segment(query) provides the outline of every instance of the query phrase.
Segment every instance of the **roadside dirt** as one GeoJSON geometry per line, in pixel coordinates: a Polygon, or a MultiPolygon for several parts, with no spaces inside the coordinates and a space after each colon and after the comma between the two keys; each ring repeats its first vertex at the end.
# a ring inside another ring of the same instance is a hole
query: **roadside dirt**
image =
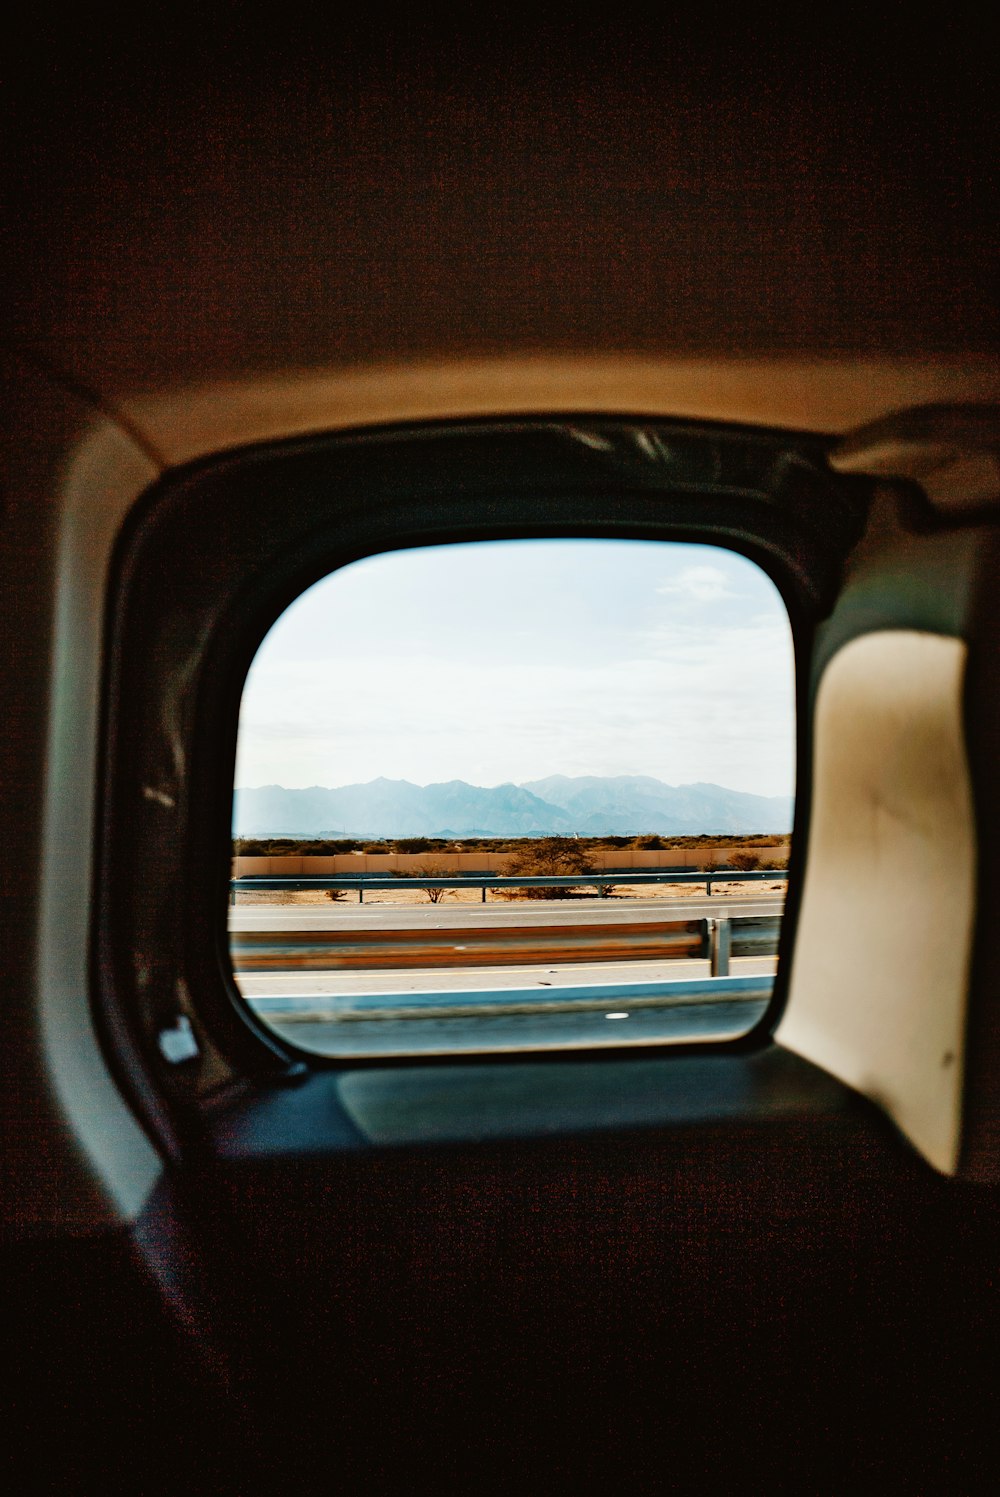
{"type": "MultiPolygon", "coordinates": [[[[693,883],[641,885],[616,884],[608,900],[623,901],[636,898],[669,900],[704,894],[704,884],[693,883]]],[[[238,906],[267,905],[328,906],[331,902],[327,891],[282,891],[238,892],[235,900],[238,906]]],[[[724,883],[713,879],[713,892],[729,898],[746,896],[756,898],[785,891],[785,881],[755,881],[748,883],[724,883]]],[[[365,890],[364,905],[382,904],[397,905],[430,905],[427,892],[413,889],[365,890]]],[[[481,890],[473,888],[445,890],[440,905],[481,904],[481,890]]],[[[495,890],[488,890],[486,903],[502,905],[522,902],[537,905],[542,901],[515,898],[495,890]]],[[[343,905],[358,903],[357,893],[345,890],[341,899],[333,902],[343,905]]],[[[596,891],[587,887],[578,896],[569,891],[566,897],[570,900],[578,898],[593,899],[596,891]]]]}

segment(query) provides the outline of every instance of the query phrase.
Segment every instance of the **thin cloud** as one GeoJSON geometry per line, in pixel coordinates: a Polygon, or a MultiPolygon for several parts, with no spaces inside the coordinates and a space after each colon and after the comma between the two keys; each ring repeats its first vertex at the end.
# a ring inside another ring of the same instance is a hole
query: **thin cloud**
{"type": "Polygon", "coordinates": [[[731,588],[729,578],[721,569],[707,565],[697,565],[686,568],[675,577],[660,585],[656,590],[659,595],[688,599],[701,603],[706,603],[735,598],[740,596],[731,588]]]}
{"type": "MultiPolygon", "coordinates": [[[[768,579],[743,558],[676,547],[673,575],[665,574],[662,544],[523,542],[504,557],[490,553],[478,563],[485,574],[478,595],[457,600],[437,559],[408,552],[406,568],[389,558],[372,565],[366,588],[336,576],[265,643],[250,673],[242,705],[236,784],[337,785],[387,776],[422,783],[458,778],[485,785],[540,778],[550,773],[649,774],[673,784],[703,779],[763,794],[787,794],[794,777],[794,693],[791,637],[784,608],[768,579]]],[[[453,575],[466,585],[473,555],[454,558],[453,575]]]]}

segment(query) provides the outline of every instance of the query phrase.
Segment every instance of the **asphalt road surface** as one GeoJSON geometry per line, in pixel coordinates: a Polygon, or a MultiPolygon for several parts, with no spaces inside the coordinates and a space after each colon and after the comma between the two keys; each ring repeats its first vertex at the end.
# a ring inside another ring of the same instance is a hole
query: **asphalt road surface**
{"type": "Polygon", "coordinates": [[[284,1022],[276,1017],[267,1021],[287,1041],[313,1053],[339,1057],[484,1053],[499,1050],[537,1050],[682,1043],[733,1038],[747,1031],[767,1008],[766,998],[749,1001],[694,1002],[670,1007],[629,1010],[613,1006],[599,1010],[531,1014],[498,1012],[469,1017],[440,1017],[405,1020],[356,1020],[350,1023],[315,1021],[284,1022]]]}
{"type": "Polygon", "coordinates": [[[659,964],[624,963],[548,971],[547,977],[525,968],[459,974],[434,972],[404,974],[370,974],[360,988],[353,972],[319,994],[302,983],[286,982],[280,991],[267,977],[244,978],[240,984],[254,1012],[288,1041],[314,1053],[345,1057],[487,1052],[502,1049],[535,1050],[671,1043],[732,1037],[746,1031],[766,1009],[770,992],[775,959],[747,958],[731,979],[710,979],[705,962],[672,962],[670,976],[664,977],[659,964]],[[460,977],[479,981],[457,986],[460,977]]]}
{"type": "Polygon", "coordinates": [[[712,917],[781,915],[784,899],[773,895],[710,897],[702,895],[669,899],[589,899],[558,901],[492,901],[486,904],[460,904],[445,901],[437,905],[372,905],[332,902],[327,906],[254,905],[229,907],[229,929],[238,931],[397,930],[562,926],[671,921],[712,917]]]}
{"type": "MultiPolygon", "coordinates": [[[[735,1037],[749,1029],[765,1009],[775,956],[733,958],[732,977],[762,977],[753,994],[737,998],[700,994],[683,997],[676,984],[709,977],[709,961],[699,958],[545,963],[521,966],[426,967],[387,971],[276,970],[238,973],[238,988],[263,1019],[287,1040],[310,1052],[341,1057],[450,1054],[660,1044],[735,1037]],[[605,1001],[575,1004],[566,989],[612,989],[605,1001]],[[658,997],[629,1001],[637,983],[651,988],[658,997]],[[348,1012],[359,1004],[370,1012],[348,1012]]],[[[328,907],[272,905],[230,908],[231,930],[283,932],[496,929],[531,926],[539,929],[692,920],[713,916],[780,917],[784,901],[773,896],[697,897],[669,899],[530,901],[400,906],[331,902],[328,907]]]]}
{"type": "MultiPolygon", "coordinates": [[[[532,986],[540,989],[621,982],[670,982],[709,976],[709,961],[702,959],[673,959],[657,961],[635,961],[507,966],[460,968],[419,968],[394,971],[300,971],[241,972],[235,975],[239,989],[248,998],[263,995],[307,997],[320,996],[340,997],[358,993],[408,992],[413,993],[511,989],[532,986]]],[[[776,957],[744,957],[731,960],[732,975],[773,975],[776,968],[776,957]]]]}

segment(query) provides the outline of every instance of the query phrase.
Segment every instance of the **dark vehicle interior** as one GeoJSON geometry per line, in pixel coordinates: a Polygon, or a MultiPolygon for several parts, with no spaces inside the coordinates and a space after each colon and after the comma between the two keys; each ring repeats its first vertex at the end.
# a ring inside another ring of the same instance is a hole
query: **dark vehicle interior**
{"type": "Polygon", "coordinates": [[[3,606],[2,1276],[8,1481],[16,1491],[698,1491],[980,1493],[998,1488],[1000,987],[994,942],[1000,895],[1000,594],[1000,371],[995,290],[997,94],[985,36],[957,12],[920,27],[911,16],[814,29],[778,18],[704,29],[673,20],[643,34],[622,24],[338,24],[328,36],[283,22],[223,37],[173,15],[152,40],[81,21],[24,32],[0,65],[5,319],[0,445],[3,606]],[[305,1055],[260,1024],[235,990],[226,941],[234,757],[242,681],[259,642],[287,603],[335,566],[397,547],[526,536],[711,540],[755,558],[779,585],[795,633],[799,783],[777,983],[765,1017],[736,1042],[352,1062],[305,1055]]]}

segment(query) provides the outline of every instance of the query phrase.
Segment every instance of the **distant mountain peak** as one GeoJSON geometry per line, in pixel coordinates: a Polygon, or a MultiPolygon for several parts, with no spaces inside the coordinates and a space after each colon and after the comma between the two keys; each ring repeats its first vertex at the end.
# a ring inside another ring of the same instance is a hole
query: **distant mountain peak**
{"type": "Polygon", "coordinates": [[[763,797],[704,782],[672,786],[649,776],[550,776],[541,780],[482,787],[457,779],[423,786],[382,776],[360,785],[290,789],[275,784],[234,791],[234,836],[314,836],[322,833],[364,837],[443,836],[636,835],[646,833],[665,835],[780,833],[790,831],[793,803],[791,797],[763,797]]]}

